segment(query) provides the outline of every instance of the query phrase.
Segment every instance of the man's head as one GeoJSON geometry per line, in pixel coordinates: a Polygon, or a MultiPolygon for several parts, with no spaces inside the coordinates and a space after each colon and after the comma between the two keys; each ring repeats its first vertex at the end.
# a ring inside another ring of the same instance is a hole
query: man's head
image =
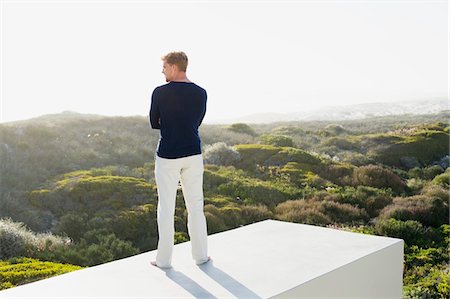
{"type": "Polygon", "coordinates": [[[167,82],[171,81],[175,78],[179,76],[180,72],[185,73],[187,68],[188,63],[188,59],[186,54],[183,52],[170,52],[161,58],[163,61],[163,69],[162,73],[165,75],[166,79],[167,82]]]}

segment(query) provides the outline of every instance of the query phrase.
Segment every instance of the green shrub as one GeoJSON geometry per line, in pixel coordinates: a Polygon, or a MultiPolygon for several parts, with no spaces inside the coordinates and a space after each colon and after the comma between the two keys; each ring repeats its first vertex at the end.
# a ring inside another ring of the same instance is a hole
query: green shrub
{"type": "Polygon", "coordinates": [[[141,204],[151,203],[155,203],[157,199],[156,186],[145,181],[145,179],[141,179],[130,177],[108,176],[91,176],[83,172],[66,174],[64,179],[54,182],[54,187],[48,191],[36,190],[29,193],[29,198],[37,208],[46,209],[58,216],[62,216],[69,212],[82,213],[86,213],[91,217],[97,214],[116,212],[122,210],[141,204]]]}
{"type": "Polygon", "coordinates": [[[432,226],[437,227],[448,222],[448,216],[449,212],[448,207],[448,200],[437,197],[432,197],[424,195],[417,195],[409,197],[398,197],[393,199],[393,203],[382,210],[379,217],[386,219],[389,218],[394,218],[398,220],[416,220],[427,226],[432,226]]]}
{"type": "Polygon", "coordinates": [[[322,201],[320,207],[320,211],[329,216],[332,221],[342,223],[366,222],[369,220],[369,216],[365,210],[355,207],[349,204],[341,204],[336,202],[330,201],[322,201]]]}
{"type": "Polygon", "coordinates": [[[88,229],[88,221],[89,217],[88,217],[87,213],[75,213],[71,212],[62,216],[57,224],[55,228],[55,232],[59,234],[64,234],[68,236],[76,242],[80,240],[83,235],[88,229]]]}
{"type": "Polygon", "coordinates": [[[353,173],[355,167],[353,165],[345,164],[334,164],[334,163],[326,166],[319,174],[322,177],[338,185],[345,185],[349,183],[348,181],[347,183],[345,178],[350,177],[354,174],[353,173]]]}
{"type": "Polygon", "coordinates": [[[207,192],[208,192],[215,189],[220,185],[228,182],[230,179],[223,175],[219,174],[215,171],[211,171],[210,167],[206,167],[204,171],[203,181],[203,185],[206,193],[207,192]]]}
{"type": "Polygon", "coordinates": [[[339,160],[337,161],[348,163],[355,166],[361,166],[375,163],[376,162],[365,154],[360,153],[353,151],[342,151],[337,153],[336,153],[335,157],[339,160]]]}
{"type": "Polygon", "coordinates": [[[33,257],[45,260],[74,264],[82,266],[92,266],[131,256],[139,253],[139,250],[133,246],[131,242],[119,239],[115,234],[109,232],[105,229],[97,229],[86,232],[80,242],[76,243],[71,246],[64,249],[60,247],[50,252],[35,253],[33,257]]]}
{"type": "Polygon", "coordinates": [[[330,124],[325,127],[325,130],[331,134],[335,135],[339,135],[347,132],[347,131],[342,125],[338,124],[330,124]]]}
{"type": "Polygon", "coordinates": [[[425,185],[421,193],[423,195],[430,197],[436,197],[444,201],[448,199],[450,194],[448,188],[444,188],[446,187],[440,185],[428,184],[429,185],[425,185]]]}
{"type": "MultiPolygon", "coordinates": [[[[143,251],[153,249],[156,245],[155,241],[157,238],[157,222],[156,207],[151,204],[137,206],[130,210],[120,212],[117,216],[114,217],[112,222],[109,227],[111,232],[112,232],[119,238],[123,240],[132,242],[133,246],[143,251]]],[[[183,222],[183,230],[185,230],[184,220],[183,222]]]]}
{"type": "Polygon", "coordinates": [[[204,201],[205,205],[208,204],[210,204],[220,208],[220,207],[224,207],[230,205],[230,203],[235,202],[236,202],[236,199],[234,198],[218,195],[219,196],[209,197],[205,197],[204,201]]]}
{"type": "Polygon", "coordinates": [[[264,134],[259,137],[260,142],[263,144],[271,145],[281,147],[294,147],[294,144],[292,138],[288,136],[282,135],[264,134]]]}
{"type": "Polygon", "coordinates": [[[431,165],[433,166],[429,166],[423,169],[423,178],[427,180],[431,180],[434,178],[438,175],[444,172],[444,168],[443,170],[442,167],[438,165],[431,165]]]}
{"type": "Polygon", "coordinates": [[[223,231],[227,229],[227,225],[226,227],[224,220],[220,217],[220,210],[216,207],[214,205],[208,204],[204,206],[204,212],[207,222],[207,226],[208,234],[211,234],[223,231]]]}
{"type": "Polygon", "coordinates": [[[408,170],[408,176],[411,178],[417,178],[415,179],[423,178],[423,169],[419,167],[415,167],[408,170]]]}
{"type": "Polygon", "coordinates": [[[237,207],[227,206],[225,207],[219,208],[219,212],[227,228],[234,228],[244,224],[244,220],[242,219],[241,210],[241,209],[237,207]]]}
{"type": "Polygon", "coordinates": [[[363,208],[371,218],[378,216],[381,210],[388,205],[392,203],[391,195],[388,191],[372,187],[364,186],[359,186],[356,188],[350,187],[346,187],[341,191],[335,191],[339,193],[328,199],[342,203],[347,203],[360,208],[363,208]]]}
{"type": "Polygon", "coordinates": [[[391,218],[389,219],[382,219],[378,220],[375,226],[375,230],[377,234],[390,237],[399,238],[403,239],[408,246],[415,245],[423,246],[427,244],[429,239],[432,232],[429,228],[424,227],[420,222],[411,220],[403,221],[391,218]]]}
{"type": "Polygon", "coordinates": [[[186,233],[182,232],[175,232],[174,237],[174,244],[184,243],[185,242],[189,241],[188,236],[186,233]]]}
{"type": "Polygon", "coordinates": [[[390,188],[397,193],[401,193],[405,191],[406,184],[402,180],[400,177],[395,174],[390,170],[376,165],[369,165],[365,166],[362,166],[355,169],[353,174],[354,184],[357,185],[362,185],[374,187],[382,189],[386,188],[390,188]]]}
{"type": "Polygon", "coordinates": [[[81,267],[75,265],[63,264],[42,261],[35,259],[21,257],[23,258],[14,258],[4,261],[0,261],[0,290],[13,287],[24,284],[43,279],[77,270],[81,269],[81,267]]]}
{"type": "Polygon", "coordinates": [[[450,176],[448,172],[444,173],[443,173],[436,176],[432,181],[433,184],[442,186],[448,188],[449,188],[450,180],[450,176]]]}
{"type": "Polygon", "coordinates": [[[217,189],[218,192],[223,195],[229,196],[233,198],[239,197],[247,203],[254,204],[263,204],[268,206],[272,206],[292,198],[295,195],[291,193],[287,190],[283,190],[279,188],[275,185],[265,181],[254,179],[248,179],[246,180],[236,181],[232,181],[228,183],[220,185],[217,189]]]}
{"type": "Polygon", "coordinates": [[[278,219],[291,222],[308,224],[319,225],[323,226],[332,223],[332,219],[328,216],[323,213],[320,208],[320,203],[316,202],[310,202],[303,200],[294,200],[292,201],[287,201],[278,205],[275,209],[275,215],[278,219]]]}
{"type": "Polygon", "coordinates": [[[250,224],[256,222],[273,218],[273,214],[266,206],[262,205],[245,205],[241,207],[242,218],[245,223],[246,224],[250,224]]]}
{"type": "Polygon", "coordinates": [[[419,130],[408,136],[390,136],[392,140],[386,141],[380,141],[381,145],[370,147],[369,156],[376,161],[386,165],[407,168],[412,168],[417,162],[422,165],[427,165],[449,153],[449,134],[443,131],[427,130],[419,130]],[[416,160],[416,163],[406,163],[405,158],[412,158],[416,160]]]}
{"type": "Polygon", "coordinates": [[[414,299],[430,298],[443,299],[447,299],[450,292],[450,269],[448,266],[438,265],[434,266],[430,264],[426,264],[418,267],[413,267],[405,271],[404,277],[403,298],[414,299]]]}
{"type": "Polygon", "coordinates": [[[257,135],[255,131],[248,125],[244,123],[235,123],[227,127],[228,130],[238,133],[245,134],[252,136],[256,136],[257,135]]]}
{"type": "Polygon", "coordinates": [[[276,147],[271,145],[251,144],[243,144],[235,146],[235,148],[240,154],[241,158],[238,165],[240,168],[248,170],[256,170],[257,165],[268,166],[283,166],[290,162],[296,162],[300,164],[308,164],[317,168],[321,168],[321,159],[306,152],[300,149],[288,147],[276,147]]]}
{"type": "Polygon", "coordinates": [[[427,182],[419,178],[412,178],[407,180],[406,184],[410,191],[417,194],[419,192],[420,192],[425,185],[426,183],[427,182]]]}
{"type": "Polygon", "coordinates": [[[295,135],[300,136],[304,136],[306,133],[303,129],[297,126],[280,126],[272,129],[271,133],[278,135],[295,136],[295,135]]]}
{"type": "Polygon", "coordinates": [[[305,177],[304,182],[308,185],[314,188],[321,189],[329,185],[331,185],[331,182],[327,181],[328,180],[322,178],[318,175],[314,173],[310,172],[305,173],[305,177]]]}
{"type": "Polygon", "coordinates": [[[408,269],[415,267],[422,266],[429,264],[437,265],[438,264],[442,264],[448,261],[449,255],[446,247],[434,248],[435,247],[427,248],[422,248],[415,245],[406,247],[405,258],[406,265],[408,269]]]}
{"type": "Polygon", "coordinates": [[[348,138],[342,137],[333,137],[326,139],[321,145],[325,147],[329,147],[333,146],[340,149],[341,150],[346,150],[355,151],[359,150],[360,146],[358,142],[347,137],[348,138]]]}
{"type": "Polygon", "coordinates": [[[280,151],[280,148],[269,145],[244,144],[243,144],[238,145],[234,147],[239,153],[241,158],[238,164],[239,168],[248,169],[255,169],[257,165],[267,165],[266,161],[272,156],[276,154],[280,151]]]}

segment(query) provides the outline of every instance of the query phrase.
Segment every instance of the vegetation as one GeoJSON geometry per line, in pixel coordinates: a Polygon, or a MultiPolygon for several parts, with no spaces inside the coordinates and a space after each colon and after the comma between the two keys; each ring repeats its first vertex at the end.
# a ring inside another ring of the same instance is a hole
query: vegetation
{"type": "MultiPolygon", "coordinates": [[[[220,232],[267,219],[277,219],[405,239],[404,298],[447,298],[449,293],[449,173],[449,112],[435,115],[375,118],[362,121],[322,122],[297,122],[251,125],[239,123],[228,126],[203,125],[200,131],[204,145],[205,171],[204,175],[205,211],[209,234],[220,232]]],[[[54,115],[28,121],[0,124],[0,273],[0,290],[35,280],[155,249],[158,241],[156,214],[157,200],[153,158],[159,132],[150,129],[146,117],[107,117],[76,115],[54,115]]],[[[187,214],[181,191],[177,193],[175,216],[175,243],[188,241],[187,214]]]]}
{"type": "Polygon", "coordinates": [[[18,285],[32,282],[54,276],[77,270],[83,268],[79,266],[42,261],[35,259],[22,257],[20,258],[12,258],[4,261],[0,260],[0,290],[10,288],[18,285]]]}

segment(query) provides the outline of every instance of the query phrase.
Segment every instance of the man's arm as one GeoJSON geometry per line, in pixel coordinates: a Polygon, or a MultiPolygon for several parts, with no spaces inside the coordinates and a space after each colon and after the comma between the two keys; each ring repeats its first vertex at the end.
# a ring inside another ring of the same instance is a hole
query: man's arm
{"type": "Polygon", "coordinates": [[[205,90],[205,98],[203,110],[203,113],[200,119],[199,126],[201,125],[203,120],[206,113],[206,108],[207,98],[207,94],[205,90]]]}
{"type": "Polygon", "coordinates": [[[152,94],[151,105],[149,115],[149,117],[151,128],[156,129],[160,129],[160,114],[158,104],[156,89],[155,89],[152,94]]]}

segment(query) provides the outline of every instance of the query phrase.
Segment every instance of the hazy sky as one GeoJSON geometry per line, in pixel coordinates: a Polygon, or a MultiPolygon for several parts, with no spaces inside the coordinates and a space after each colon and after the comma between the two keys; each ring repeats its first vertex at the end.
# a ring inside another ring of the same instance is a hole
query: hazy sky
{"type": "Polygon", "coordinates": [[[152,91],[156,86],[165,84],[160,57],[168,52],[181,50],[186,52],[189,58],[188,77],[208,91],[208,108],[205,123],[260,112],[293,112],[312,109],[327,105],[345,105],[357,103],[401,100],[448,96],[449,9],[446,1],[200,1],[39,1],[1,0],[1,121],[5,122],[69,110],[84,113],[108,115],[147,115],[152,91]]]}

